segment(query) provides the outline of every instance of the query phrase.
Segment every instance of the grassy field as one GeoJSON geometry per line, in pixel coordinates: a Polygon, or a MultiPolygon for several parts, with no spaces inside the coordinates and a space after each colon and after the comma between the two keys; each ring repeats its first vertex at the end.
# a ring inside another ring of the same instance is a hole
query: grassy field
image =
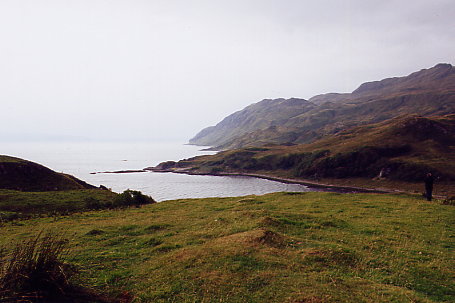
{"type": "Polygon", "coordinates": [[[78,190],[43,192],[26,192],[11,190],[0,189],[0,219],[5,220],[18,217],[31,217],[29,216],[69,213],[86,210],[94,205],[99,205],[100,207],[113,201],[117,194],[110,191],[97,189],[78,190]]]}
{"type": "Polygon", "coordinates": [[[278,193],[261,196],[175,200],[135,208],[77,213],[70,216],[56,216],[4,223],[0,228],[0,244],[5,246],[32,237],[41,231],[61,231],[70,239],[70,253],[67,261],[79,268],[78,283],[109,295],[131,299],[135,302],[390,302],[455,302],[455,207],[448,205],[441,205],[440,201],[428,202],[417,196],[406,195],[314,193],[278,193]]]}

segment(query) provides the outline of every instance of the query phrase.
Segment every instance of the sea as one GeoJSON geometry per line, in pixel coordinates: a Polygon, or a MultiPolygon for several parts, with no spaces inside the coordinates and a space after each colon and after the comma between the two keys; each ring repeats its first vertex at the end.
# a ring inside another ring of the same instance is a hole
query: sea
{"type": "Polygon", "coordinates": [[[13,156],[39,163],[55,171],[70,174],[88,183],[96,186],[103,185],[115,192],[120,193],[127,189],[138,190],[152,197],[157,201],[161,201],[188,198],[227,197],[251,195],[259,195],[274,192],[304,192],[321,190],[297,184],[287,184],[259,178],[238,176],[206,176],[169,173],[144,172],[130,173],[102,173],[108,171],[137,170],[156,165],[162,162],[170,160],[175,161],[201,155],[213,154],[215,152],[203,151],[201,146],[186,145],[180,142],[145,143],[129,142],[124,143],[88,142],[13,142],[7,143],[3,142],[0,147],[0,154],[13,156]]]}

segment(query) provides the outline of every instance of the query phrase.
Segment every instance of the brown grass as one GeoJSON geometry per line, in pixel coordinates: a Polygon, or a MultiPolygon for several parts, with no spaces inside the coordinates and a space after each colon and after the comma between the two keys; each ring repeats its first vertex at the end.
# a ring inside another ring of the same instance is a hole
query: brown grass
{"type": "Polygon", "coordinates": [[[68,252],[67,247],[68,240],[58,234],[48,233],[44,234],[40,233],[36,237],[21,243],[17,244],[9,254],[4,253],[2,257],[2,265],[0,268],[0,294],[4,301],[9,301],[20,300],[31,301],[51,297],[60,297],[65,295],[72,287],[69,280],[75,273],[75,269],[63,261],[68,252]]]}
{"type": "Polygon", "coordinates": [[[66,262],[65,260],[68,254],[68,240],[61,234],[53,232],[42,233],[41,231],[37,236],[16,244],[8,254],[5,248],[0,248],[0,302],[86,302],[128,302],[131,300],[116,300],[101,296],[90,290],[76,285],[71,280],[77,273],[76,267],[66,262]]]}

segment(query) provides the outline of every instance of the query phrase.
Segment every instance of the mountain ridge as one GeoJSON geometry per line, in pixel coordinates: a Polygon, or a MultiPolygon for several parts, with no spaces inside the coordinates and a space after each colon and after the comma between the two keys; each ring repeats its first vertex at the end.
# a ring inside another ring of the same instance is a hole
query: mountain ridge
{"type": "Polygon", "coordinates": [[[265,99],[257,103],[252,104],[226,117],[219,123],[215,126],[209,127],[204,129],[195,136],[189,143],[199,145],[214,145],[211,143],[222,143],[227,139],[259,129],[263,129],[271,126],[275,123],[288,118],[306,112],[315,106],[305,99],[293,98],[287,99],[279,98],[277,99],[265,99]],[[261,115],[261,119],[251,119],[252,114],[257,114],[261,115]],[[202,143],[210,143],[208,144],[200,144],[202,143]],[[222,137],[219,139],[216,137],[222,137]]]}
{"type": "Polygon", "coordinates": [[[260,146],[270,144],[295,144],[310,143],[326,135],[333,134],[345,129],[361,125],[383,121],[402,115],[415,114],[425,116],[435,116],[455,113],[455,70],[452,65],[440,63],[431,68],[418,71],[403,77],[396,77],[363,83],[351,93],[332,93],[317,95],[308,100],[296,98],[286,99],[264,99],[228,116],[216,125],[204,129],[189,141],[189,144],[211,146],[218,150],[222,150],[253,146],[260,146]]]}

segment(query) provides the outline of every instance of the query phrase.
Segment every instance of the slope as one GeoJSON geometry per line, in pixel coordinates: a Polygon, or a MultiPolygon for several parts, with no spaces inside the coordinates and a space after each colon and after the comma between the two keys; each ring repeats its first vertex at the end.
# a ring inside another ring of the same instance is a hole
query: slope
{"type": "Polygon", "coordinates": [[[455,112],[455,69],[449,64],[438,64],[432,68],[419,71],[404,77],[389,78],[384,80],[364,83],[357,89],[349,94],[331,94],[319,95],[311,98],[302,105],[298,105],[290,111],[286,111],[277,106],[283,99],[261,101],[227,117],[217,125],[203,130],[190,141],[191,144],[216,146],[218,150],[232,149],[242,147],[262,146],[268,144],[296,144],[312,142],[318,138],[360,125],[379,122],[403,115],[414,114],[425,116],[447,115],[455,112]],[[273,112],[275,115],[268,115],[266,119],[263,112],[273,112]]]}
{"type": "Polygon", "coordinates": [[[94,186],[90,185],[85,182],[67,174],[59,173],[41,165],[33,162],[17,158],[3,155],[0,155],[0,189],[8,189],[26,191],[49,191],[62,190],[85,189],[95,188],[94,186]]]}
{"type": "Polygon", "coordinates": [[[259,129],[265,129],[283,124],[290,117],[297,116],[306,112],[314,108],[315,105],[303,99],[292,98],[290,99],[266,99],[251,105],[240,111],[228,116],[215,126],[207,128],[203,130],[190,140],[190,144],[205,145],[217,145],[236,138],[240,136],[259,129]]]}
{"type": "MultiPolygon", "coordinates": [[[[289,146],[279,145],[223,151],[213,155],[196,157],[165,165],[157,166],[156,170],[183,172],[195,174],[221,174],[232,173],[268,175],[309,180],[330,179],[342,179],[362,178],[369,181],[380,174],[388,180],[411,182],[419,182],[427,172],[431,171],[440,177],[438,183],[445,182],[449,188],[455,179],[455,115],[430,117],[413,116],[400,117],[364,126],[360,126],[325,137],[309,144],[293,145],[289,146]]],[[[392,188],[403,185],[391,184],[392,188]]]]}

